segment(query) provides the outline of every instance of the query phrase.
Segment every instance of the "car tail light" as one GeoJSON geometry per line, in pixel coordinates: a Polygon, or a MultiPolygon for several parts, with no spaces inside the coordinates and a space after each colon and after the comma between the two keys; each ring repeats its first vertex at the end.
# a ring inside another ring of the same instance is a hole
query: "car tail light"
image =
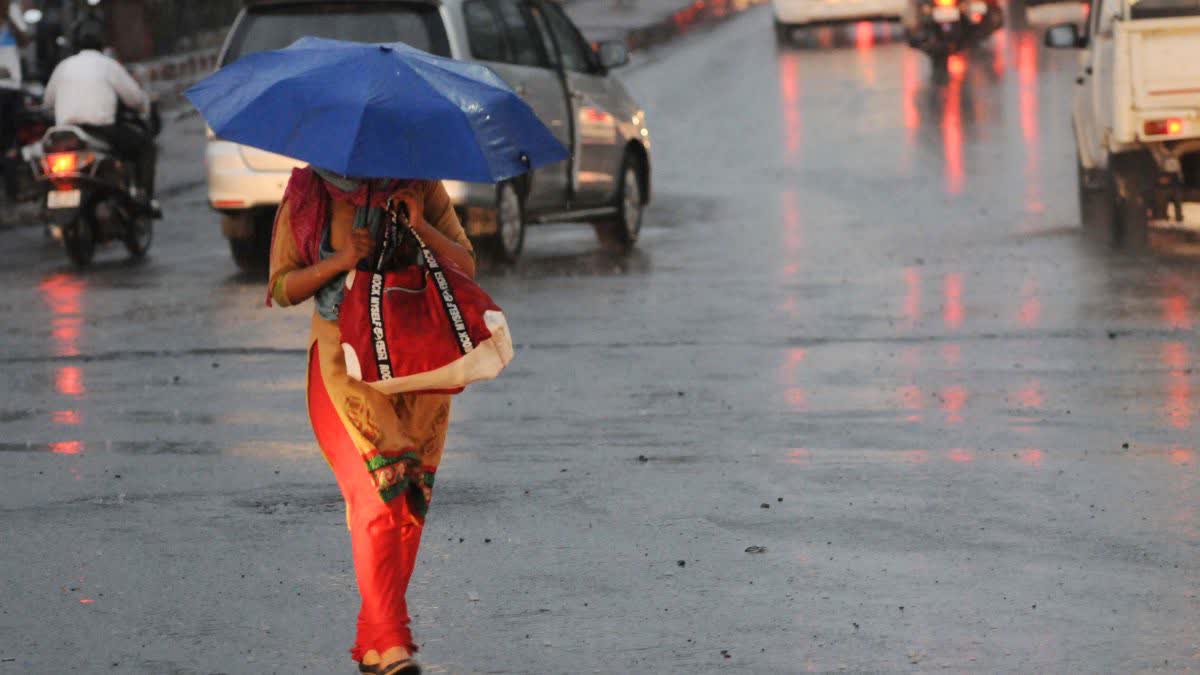
{"type": "Polygon", "coordinates": [[[1149,136],[1160,136],[1164,135],[1171,136],[1178,135],[1183,132],[1183,121],[1178,118],[1167,118],[1169,119],[1151,120],[1144,122],[1144,133],[1149,136]]]}
{"type": "Polygon", "coordinates": [[[78,160],[76,153],[67,153],[57,153],[49,154],[46,158],[47,170],[49,174],[56,176],[60,176],[72,174],[77,170],[78,160]]]}

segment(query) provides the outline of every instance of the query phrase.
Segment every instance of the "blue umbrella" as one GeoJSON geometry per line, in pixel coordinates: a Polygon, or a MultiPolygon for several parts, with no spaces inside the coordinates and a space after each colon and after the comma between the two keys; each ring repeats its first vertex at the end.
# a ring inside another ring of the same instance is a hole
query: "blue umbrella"
{"type": "Polygon", "coordinates": [[[486,66],[434,56],[401,43],[378,45],[305,37],[285,49],[248,55],[201,81],[185,92],[218,137],[294,158],[342,175],[366,178],[454,179],[476,182],[497,182],[567,158],[569,154],[520,97],[486,66]]]}

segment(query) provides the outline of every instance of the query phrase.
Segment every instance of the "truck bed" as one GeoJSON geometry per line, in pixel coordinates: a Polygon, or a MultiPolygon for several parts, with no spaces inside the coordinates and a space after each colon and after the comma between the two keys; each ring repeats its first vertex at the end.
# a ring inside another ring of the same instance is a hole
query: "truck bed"
{"type": "Polygon", "coordinates": [[[1200,109],[1200,17],[1145,20],[1127,22],[1134,107],[1141,110],[1164,108],[1189,108],[1200,109]]]}

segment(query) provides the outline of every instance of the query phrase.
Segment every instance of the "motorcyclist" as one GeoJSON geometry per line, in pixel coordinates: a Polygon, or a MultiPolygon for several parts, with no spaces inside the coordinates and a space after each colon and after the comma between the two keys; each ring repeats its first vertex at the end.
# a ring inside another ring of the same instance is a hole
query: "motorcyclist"
{"type": "Polygon", "coordinates": [[[0,18],[0,154],[5,154],[12,150],[16,135],[16,120],[22,104],[22,96],[21,92],[22,76],[20,49],[29,41],[28,28],[23,20],[20,1],[8,2],[4,16],[0,18]]]}
{"type": "Polygon", "coordinates": [[[79,29],[75,37],[78,53],[60,63],[55,69],[45,89],[44,103],[53,107],[57,125],[74,125],[110,144],[117,155],[135,163],[135,186],[131,192],[136,200],[148,202],[153,198],[156,157],[156,147],[147,122],[150,111],[150,100],[137,82],[118,62],[102,53],[104,46],[103,34],[97,27],[79,29]],[[121,103],[141,117],[132,120],[118,113],[121,103]]]}

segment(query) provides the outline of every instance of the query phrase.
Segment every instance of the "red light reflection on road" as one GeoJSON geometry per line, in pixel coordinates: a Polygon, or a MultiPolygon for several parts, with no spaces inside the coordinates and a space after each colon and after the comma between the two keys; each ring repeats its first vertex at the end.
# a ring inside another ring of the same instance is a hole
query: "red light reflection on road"
{"type": "Polygon", "coordinates": [[[785,463],[796,464],[808,464],[811,458],[811,453],[808,449],[802,448],[793,448],[788,451],[786,455],[785,463]]]}
{"type": "Polygon", "coordinates": [[[801,218],[796,191],[788,189],[781,192],[781,202],[784,225],[784,243],[790,251],[795,251],[802,247],[803,243],[801,218]]]}
{"type": "Polygon", "coordinates": [[[968,399],[968,393],[965,387],[956,385],[943,388],[941,391],[942,409],[946,417],[946,423],[951,424],[959,424],[963,422],[962,412],[968,399]]]}
{"type": "Polygon", "coordinates": [[[1192,329],[1192,321],[1190,309],[1190,301],[1186,295],[1175,293],[1163,299],[1163,307],[1164,321],[1169,328],[1187,330],[1192,329]]]}
{"type": "Polygon", "coordinates": [[[807,394],[804,389],[796,387],[792,387],[785,390],[785,397],[790,407],[794,410],[799,411],[803,411],[807,409],[807,394]]]}
{"type": "Polygon", "coordinates": [[[855,24],[855,45],[863,81],[868,85],[874,85],[876,81],[875,55],[873,49],[875,42],[874,25],[869,21],[860,21],[855,24]]]}
{"type": "Polygon", "coordinates": [[[785,142],[788,160],[794,160],[798,154],[801,146],[802,128],[800,105],[799,78],[798,66],[799,62],[797,55],[791,52],[783,52],[778,59],[778,69],[779,87],[782,99],[785,142]]]}
{"type": "Polygon", "coordinates": [[[964,312],[962,303],[963,281],[960,273],[949,273],[944,276],[943,283],[944,298],[943,309],[943,317],[946,328],[957,329],[963,324],[964,312]]]}
{"type": "Polygon", "coordinates": [[[81,416],[76,410],[60,410],[51,412],[51,418],[53,423],[59,425],[77,425],[81,423],[81,416]]]}
{"type": "Polygon", "coordinates": [[[1020,462],[1029,466],[1036,467],[1041,467],[1044,459],[1044,453],[1041,449],[1031,448],[1020,450],[1017,456],[1020,462]]]}
{"type": "Polygon", "coordinates": [[[954,343],[949,343],[942,346],[941,351],[942,356],[945,363],[950,366],[958,366],[961,362],[962,354],[961,345],[954,343]]]}
{"type": "Polygon", "coordinates": [[[66,366],[58,369],[56,373],[56,390],[61,394],[71,396],[81,396],[87,392],[84,386],[82,370],[78,367],[74,366],[66,366]]]}
{"type": "Polygon", "coordinates": [[[898,391],[902,407],[911,413],[905,417],[905,421],[912,423],[918,423],[922,421],[923,417],[918,411],[924,410],[924,396],[922,391],[917,385],[907,385],[900,387],[899,392],[898,391]]]}
{"type": "Polygon", "coordinates": [[[1188,465],[1193,463],[1195,454],[1194,450],[1186,448],[1174,448],[1167,453],[1168,460],[1173,464],[1178,465],[1188,465]]]}
{"type": "Polygon", "coordinates": [[[1018,39],[1017,52],[1017,68],[1019,80],[1019,106],[1022,132],[1030,154],[1036,156],[1036,142],[1038,138],[1038,51],[1037,36],[1035,32],[1030,31],[1021,34],[1018,39]]]}
{"type": "Polygon", "coordinates": [[[993,54],[993,71],[998,76],[1003,75],[1005,68],[1005,57],[1008,46],[1008,34],[1007,29],[1001,28],[994,33],[992,38],[993,44],[992,52],[993,54]]]}
{"type": "Polygon", "coordinates": [[[1044,400],[1040,381],[1035,379],[1030,381],[1022,388],[1015,392],[1015,401],[1020,407],[1028,409],[1039,409],[1043,406],[1044,400]]]}
{"type": "Polygon", "coordinates": [[[68,357],[80,355],[80,349],[78,344],[82,322],[82,295],[84,287],[83,281],[67,275],[56,275],[45,279],[39,285],[43,301],[53,315],[51,322],[51,333],[55,347],[55,355],[68,357]]]}
{"type": "Polygon", "coordinates": [[[906,50],[902,63],[902,89],[903,123],[908,132],[908,137],[910,145],[921,123],[921,118],[916,99],[920,90],[921,82],[921,75],[919,63],[915,51],[906,50]]]}
{"type": "Polygon", "coordinates": [[[904,315],[910,329],[915,326],[920,316],[921,306],[921,270],[916,267],[907,267],[904,269],[905,283],[904,315]]]}
{"type": "Polygon", "coordinates": [[[1038,323],[1042,310],[1036,280],[1032,278],[1028,278],[1024,281],[1021,293],[1022,297],[1022,301],[1018,314],[1018,320],[1021,325],[1027,327],[1035,327],[1038,323]]]}
{"type": "Polygon", "coordinates": [[[58,442],[50,444],[50,450],[53,454],[64,455],[81,455],[84,449],[84,444],[80,441],[75,440],[71,441],[58,442]]]}
{"type": "Polygon", "coordinates": [[[1180,342],[1168,342],[1162,346],[1161,361],[1170,369],[1167,376],[1164,412],[1171,426],[1177,429],[1187,429],[1191,428],[1193,410],[1190,385],[1190,354],[1187,344],[1180,342]]]}
{"type": "Polygon", "coordinates": [[[961,448],[956,448],[948,451],[947,457],[950,461],[958,463],[968,463],[974,461],[974,455],[971,451],[961,448]]]}
{"type": "Polygon", "coordinates": [[[801,348],[790,349],[785,361],[781,367],[781,377],[785,384],[784,397],[791,410],[802,411],[807,409],[807,392],[802,388],[795,386],[796,378],[796,371],[800,364],[804,362],[807,355],[805,350],[801,348]]]}
{"type": "Polygon", "coordinates": [[[1026,210],[1030,213],[1042,213],[1045,208],[1041,195],[1042,182],[1039,176],[1039,153],[1043,150],[1039,145],[1038,110],[1038,46],[1035,32],[1030,31],[1021,34],[1018,39],[1017,50],[1017,67],[1019,79],[1019,103],[1021,127],[1026,151],[1026,210]]]}
{"type": "Polygon", "coordinates": [[[946,191],[951,194],[961,193],[964,184],[962,103],[961,99],[963,79],[961,69],[957,76],[951,68],[951,80],[945,91],[941,124],[942,128],[943,146],[946,175],[946,191]]]}

